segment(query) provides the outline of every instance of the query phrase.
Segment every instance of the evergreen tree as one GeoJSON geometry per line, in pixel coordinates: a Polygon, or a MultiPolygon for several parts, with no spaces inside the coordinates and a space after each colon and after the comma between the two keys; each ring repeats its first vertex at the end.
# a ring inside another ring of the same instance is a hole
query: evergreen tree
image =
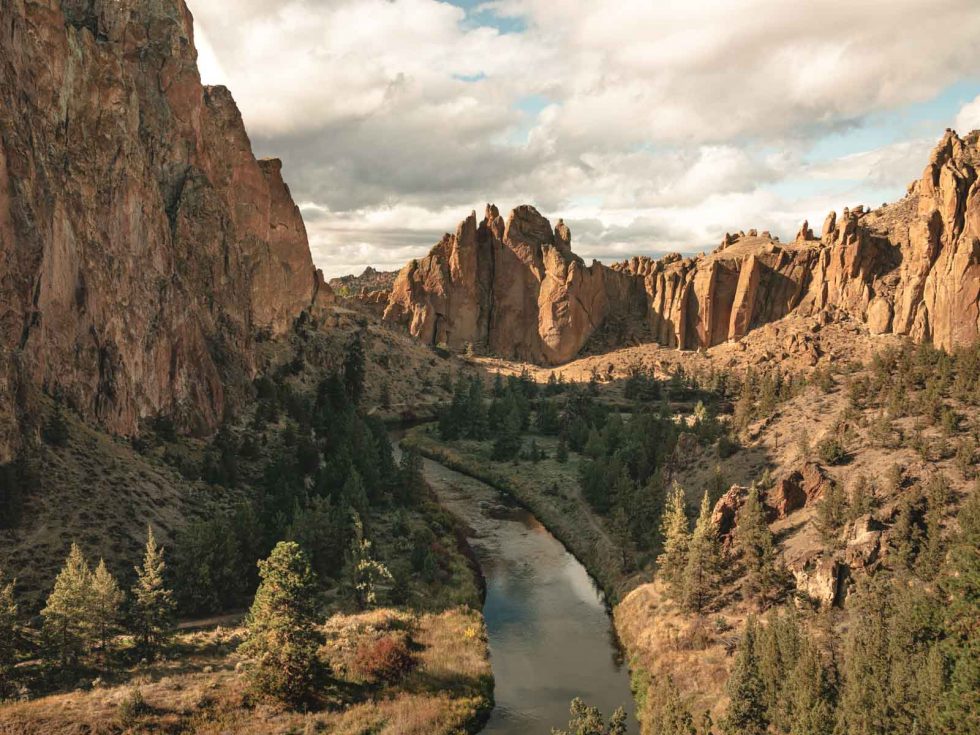
{"type": "Polygon", "coordinates": [[[348,347],[344,362],[344,384],[347,394],[353,404],[358,405],[363,397],[365,378],[365,357],[361,333],[356,333],[348,347]]]}
{"type": "Polygon", "coordinates": [[[773,593],[777,580],[776,562],[772,535],[765,517],[757,486],[753,483],[750,488],[745,503],[739,511],[735,533],[735,546],[740,555],[744,571],[742,578],[743,590],[746,598],[765,602],[773,593]]]}
{"type": "Polygon", "coordinates": [[[519,412],[516,408],[508,412],[505,416],[496,439],[492,448],[491,459],[498,461],[506,461],[512,459],[521,451],[521,424],[519,412]]]}
{"type": "Polygon", "coordinates": [[[683,604],[690,611],[701,612],[713,598],[717,591],[720,579],[720,545],[717,528],[713,521],[710,502],[706,492],[702,500],[700,511],[688,548],[686,565],[683,580],[683,604]]]}
{"type": "Polygon", "coordinates": [[[410,502],[423,497],[426,491],[426,484],[423,473],[423,460],[418,451],[413,447],[408,447],[402,453],[398,474],[399,493],[403,502],[410,502]]]}
{"type": "Polygon", "coordinates": [[[148,526],[144,558],[142,567],[136,567],[137,581],[132,589],[134,633],[138,644],[148,656],[154,657],[169,634],[173,624],[175,605],[171,591],[164,585],[164,574],[166,566],[162,547],[157,546],[152,529],[148,526]]]}
{"type": "Polygon", "coordinates": [[[831,481],[824,495],[817,508],[817,525],[824,541],[828,546],[835,547],[840,544],[840,532],[848,516],[848,496],[837,482],[831,481]]]}
{"type": "Polygon", "coordinates": [[[763,682],[760,674],[756,649],[757,625],[754,618],[750,616],[738,646],[734,666],[727,684],[727,689],[730,699],[728,709],[721,723],[722,731],[726,735],[765,735],[769,725],[766,713],[763,682]]]}
{"type": "Polygon", "coordinates": [[[795,613],[781,614],[777,610],[769,618],[768,624],[757,631],[756,651],[759,669],[764,688],[767,719],[781,732],[788,732],[788,693],[786,687],[787,680],[794,669],[799,656],[802,633],[795,613]]]}
{"type": "Polygon", "coordinates": [[[293,704],[302,703],[314,691],[320,667],[317,655],[320,638],[317,628],[316,605],[316,583],[307,558],[295,542],[279,542],[268,559],[259,562],[260,585],[246,620],[246,638],[238,650],[252,662],[247,675],[254,692],[293,704]]]}
{"type": "Polygon", "coordinates": [[[852,603],[851,623],[845,639],[837,723],[838,731],[852,735],[883,735],[890,732],[889,704],[891,663],[889,659],[888,632],[888,621],[891,616],[890,600],[881,581],[872,581],[859,590],[852,603]]]}
{"type": "Polygon", "coordinates": [[[925,579],[933,579],[939,571],[945,552],[944,540],[942,534],[942,523],[950,498],[950,491],[945,476],[940,472],[931,476],[925,486],[926,503],[925,524],[926,534],[925,543],[917,562],[917,572],[925,579]]]}
{"type": "Polygon", "coordinates": [[[117,630],[121,607],[123,600],[123,594],[117,582],[107,568],[103,559],[100,560],[91,580],[91,605],[92,621],[95,637],[98,642],[104,666],[108,660],[109,644],[110,640],[117,630]]]}
{"type": "Polygon", "coordinates": [[[693,724],[693,717],[683,702],[679,691],[671,676],[667,676],[661,686],[654,688],[656,699],[650,708],[649,731],[654,735],[695,735],[696,730],[693,724]]]}
{"type": "Polygon", "coordinates": [[[60,402],[57,402],[53,410],[49,415],[42,428],[42,437],[45,442],[53,446],[62,447],[66,446],[70,437],[68,425],[60,402]]]}
{"type": "Polygon", "coordinates": [[[980,482],[965,501],[958,515],[959,532],[953,541],[949,556],[949,565],[941,580],[941,587],[947,597],[943,626],[947,636],[941,645],[949,666],[948,691],[942,714],[943,725],[950,735],[964,735],[980,732],[980,627],[976,624],[980,616],[980,482]]]}
{"type": "Polygon", "coordinates": [[[567,462],[568,458],[568,451],[567,444],[564,434],[559,437],[555,458],[557,462],[563,464],[567,462]]]}
{"type": "Polygon", "coordinates": [[[12,675],[18,652],[17,643],[19,635],[18,618],[18,609],[14,594],[15,581],[7,583],[0,568],[0,702],[10,693],[12,681],[12,675]]]}
{"type": "Polygon", "coordinates": [[[663,551],[658,558],[659,576],[665,581],[672,596],[680,600],[684,575],[687,565],[688,551],[691,541],[683,489],[676,482],[668,498],[666,510],[663,515],[661,535],[663,540],[663,551]]]}
{"type": "Polygon", "coordinates": [[[55,654],[63,667],[74,666],[88,649],[91,642],[91,611],[92,573],[78,545],[73,543],[64,565],[57,577],[52,591],[41,614],[44,620],[44,633],[51,652],[55,654]]]}
{"type": "Polygon", "coordinates": [[[351,548],[348,563],[348,578],[354,600],[360,610],[364,610],[376,606],[379,602],[383,588],[391,586],[392,575],[384,564],[374,558],[371,543],[364,535],[361,522],[358,518],[355,522],[355,535],[351,548]]]}
{"type": "Polygon", "coordinates": [[[626,735],[627,729],[627,722],[626,715],[622,708],[616,710],[607,725],[601,713],[598,708],[586,705],[581,699],[576,697],[571,703],[570,710],[571,717],[567,730],[552,729],[552,735],[626,735]]]}
{"type": "Polygon", "coordinates": [[[827,670],[816,647],[807,636],[801,642],[800,654],[785,686],[789,714],[788,731],[794,735],[832,735],[834,728],[834,708],[833,691],[827,670]]]}

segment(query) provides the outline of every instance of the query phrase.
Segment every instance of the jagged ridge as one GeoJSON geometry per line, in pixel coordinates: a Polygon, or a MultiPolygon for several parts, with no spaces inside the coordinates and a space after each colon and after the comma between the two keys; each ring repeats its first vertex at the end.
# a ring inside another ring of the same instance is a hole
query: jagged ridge
{"type": "Polygon", "coordinates": [[[845,313],[866,323],[870,333],[897,333],[949,348],[974,342],[980,333],[980,199],[976,174],[980,161],[980,132],[962,138],[948,130],[932,155],[921,180],[914,183],[903,201],[870,212],[860,207],[829,215],[818,240],[805,222],[794,243],[780,243],[767,232],[727,235],[716,252],[691,259],[671,254],[659,260],[636,258],[608,267],[596,262],[588,266],[571,252],[571,233],[561,220],[555,229],[530,205],[515,208],[505,224],[495,206],[488,205],[485,218],[478,223],[474,212],[422,260],[410,262],[399,274],[387,300],[384,318],[426,341],[460,349],[468,343],[494,354],[546,364],[559,364],[574,358],[595,335],[614,323],[634,321],[638,332],[665,346],[693,349],[715,346],[789,314],[845,313]]]}

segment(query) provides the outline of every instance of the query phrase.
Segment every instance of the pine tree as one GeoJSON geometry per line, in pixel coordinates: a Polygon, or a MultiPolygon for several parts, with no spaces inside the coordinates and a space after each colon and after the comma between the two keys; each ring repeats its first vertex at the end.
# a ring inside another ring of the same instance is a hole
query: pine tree
{"type": "Polygon", "coordinates": [[[567,462],[568,458],[568,452],[567,443],[564,434],[559,437],[555,458],[557,462],[563,464],[567,462]]]}
{"type": "Polygon", "coordinates": [[[691,541],[683,488],[675,484],[668,498],[666,510],[663,515],[661,535],[663,540],[663,551],[658,559],[659,575],[666,583],[671,594],[676,599],[680,599],[684,574],[687,565],[688,549],[691,541]]]}
{"type": "Polygon", "coordinates": [[[848,515],[848,500],[847,495],[837,482],[831,482],[817,508],[817,525],[824,541],[828,546],[835,547],[841,543],[840,533],[848,515]]]}
{"type": "Polygon", "coordinates": [[[348,563],[348,578],[353,597],[359,609],[365,610],[378,604],[382,588],[391,584],[392,575],[385,565],[374,558],[371,543],[364,535],[361,520],[355,519],[355,537],[351,546],[348,563]]]}
{"type": "Polygon", "coordinates": [[[14,594],[15,580],[5,584],[5,579],[2,569],[0,569],[0,702],[10,693],[12,675],[18,652],[17,643],[19,632],[17,615],[18,609],[14,594]]]}
{"type": "Polygon", "coordinates": [[[755,619],[750,616],[738,646],[734,666],[727,683],[727,689],[730,699],[728,709],[721,723],[722,731],[726,735],[765,735],[769,724],[767,719],[763,684],[760,674],[756,650],[757,626],[755,619]]]}
{"type": "Polygon", "coordinates": [[[348,395],[353,404],[359,404],[363,395],[365,379],[365,356],[361,334],[357,332],[348,348],[344,363],[344,384],[348,395]]]}
{"type": "Polygon", "coordinates": [[[779,732],[787,732],[788,710],[786,683],[797,662],[801,646],[802,633],[798,619],[793,611],[783,615],[777,611],[770,615],[767,625],[758,630],[755,650],[757,655],[759,670],[764,688],[767,717],[779,732]]]}
{"type": "Polygon", "coordinates": [[[765,602],[773,593],[777,580],[776,562],[772,535],[767,523],[757,487],[752,483],[745,502],[738,514],[735,536],[735,545],[740,555],[744,571],[742,579],[743,589],[746,598],[765,602]]]}
{"type": "Polygon", "coordinates": [[[41,614],[44,620],[44,634],[51,651],[56,655],[63,667],[74,666],[88,650],[91,640],[91,609],[92,573],[78,545],[73,543],[64,565],[56,579],[51,593],[41,614]]]}
{"type": "Polygon", "coordinates": [[[101,558],[91,580],[91,602],[92,622],[96,639],[98,641],[104,666],[108,658],[109,642],[117,628],[123,596],[118,584],[107,568],[104,562],[101,558]]]}
{"type": "Polygon", "coordinates": [[[696,731],[693,722],[693,717],[683,702],[679,691],[672,678],[668,675],[660,686],[652,689],[651,693],[655,693],[656,699],[650,708],[649,729],[653,735],[694,735],[696,731]]]}
{"type": "Polygon", "coordinates": [[[828,673],[819,652],[807,635],[802,641],[799,657],[784,687],[787,694],[787,707],[789,711],[789,731],[795,735],[832,735],[834,728],[834,713],[833,692],[828,673]]]}
{"type": "Polygon", "coordinates": [[[279,542],[267,560],[258,562],[261,582],[246,621],[246,638],[238,650],[252,662],[247,674],[251,687],[259,694],[276,698],[295,705],[306,700],[315,688],[320,667],[317,655],[320,638],[317,629],[316,604],[316,582],[305,554],[295,542],[279,542]]]}
{"type": "Polygon", "coordinates": [[[949,735],[963,735],[980,732],[980,627],[976,624],[980,616],[980,481],[965,501],[958,515],[959,531],[952,544],[948,567],[941,579],[941,587],[948,598],[943,625],[946,635],[942,645],[946,658],[949,662],[949,683],[942,714],[943,723],[949,735]]]}
{"type": "Polygon", "coordinates": [[[941,473],[935,473],[926,484],[925,493],[927,502],[925,516],[926,538],[925,544],[917,561],[917,571],[924,579],[933,579],[938,572],[945,553],[944,540],[942,534],[942,523],[950,498],[950,493],[946,477],[941,473]]]}
{"type": "Polygon", "coordinates": [[[890,601],[882,582],[874,580],[859,589],[852,602],[851,623],[845,639],[838,712],[837,729],[849,735],[882,735],[890,731],[889,708],[889,695],[891,666],[888,649],[888,621],[891,616],[890,601]]]}
{"type": "Polygon", "coordinates": [[[162,548],[156,544],[152,528],[148,526],[144,558],[142,567],[136,567],[137,581],[132,590],[134,630],[137,642],[147,655],[151,657],[156,655],[172,628],[175,609],[175,605],[171,591],[164,584],[165,563],[162,548]]]}
{"type": "Polygon", "coordinates": [[[552,729],[552,735],[626,735],[627,729],[627,721],[625,712],[620,708],[615,711],[607,725],[601,713],[598,708],[586,705],[580,698],[576,697],[571,703],[570,708],[571,717],[567,730],[552,729]]]}
{"type": "Polygon", "coordinates": [[[702,500],[700,511],[688,548],[687,559],[683,580],[683,605],[692,612],[701,612],[715,595],[719,583],[720,567],[720,544],[716,526],[713,521],[710,502],[706,492],[702,500]]]}

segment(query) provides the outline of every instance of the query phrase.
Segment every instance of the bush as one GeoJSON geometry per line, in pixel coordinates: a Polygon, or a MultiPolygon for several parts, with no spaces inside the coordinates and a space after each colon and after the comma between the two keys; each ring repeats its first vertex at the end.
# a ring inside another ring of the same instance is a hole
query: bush
{"type": "Polygon", "coordinates": [[[386,636],[380,639],[364,642],[359,646],[354,663],[355,672],[361,678],[368,681],[391,683],[398,681],[414,667],[416,662],[404,637],[386,636]]]}
{"type": "Polygon", "coordinates": [[[830,465],[840,464],[847,458],[847,451],[841,440],[835,437],[830,437],[821,441],[818,445],[817,449],[818,455],[823,462],[830,465]]]}
{"type": "Polygon", "coordinates": [[[130,691],[118,704],[118,715],[122,725],[125,727],[130,727],[134,725],[140,717],[148,713],[149,708],[139,687],[133,687],[130,691]]]}
{"type": "Polygon", "coordinates": [[[739,447],[738,443],[732,439],[729,435],[724,434],[718,439],[717,448],[717,454],[720,459],[726,459],[730,457],[738,451],[739,447]]]}

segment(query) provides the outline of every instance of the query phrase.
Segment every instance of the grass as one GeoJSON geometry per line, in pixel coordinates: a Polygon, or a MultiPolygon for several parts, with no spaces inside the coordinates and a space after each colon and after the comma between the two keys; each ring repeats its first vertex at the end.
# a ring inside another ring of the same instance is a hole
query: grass
{"type": "Polygon", "coordinates": [[[477,731],[492,707],[493,681],[482,615],[470,608],[460,607],[438,613],[417,613],[388,609],[331,617],[323,627],[326,642],[319,653],[333,674],[321,691],[321,705],[308,712],[286,710],[273,704],[255,701],[245,689],[242,669],[236,649],[243,630],[238,627],[216,627],[177,634],[172,651],[173,658],[117,672],[108,684],[93,687],[89,681],[75,690],[30,701],[9,704],[0,709],[0,734],[55,735],[74,733],[152,733],[216,735],[229,732],[248,734],[329,732],[350,734],[435,735],[477,731]],[[397,682],[370,684],[357,680],[349,671],[348,656],[364,642],[396,630],[407,636],[416,652],[417,666],[397,682]]]}

